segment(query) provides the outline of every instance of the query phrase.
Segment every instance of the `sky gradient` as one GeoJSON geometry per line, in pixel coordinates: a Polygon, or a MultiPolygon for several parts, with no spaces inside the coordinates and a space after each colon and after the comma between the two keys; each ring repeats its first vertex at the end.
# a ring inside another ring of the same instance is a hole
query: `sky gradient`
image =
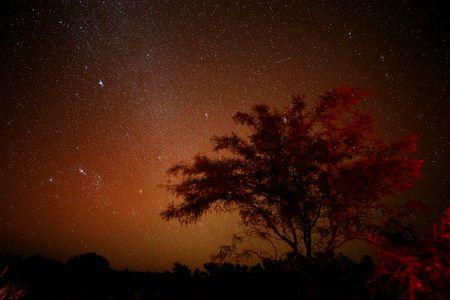
{"type": "Polygon", "coordinates": [[[211,152],[209,141],[213,134],[223,134],[235,129],[231,117],[236,111],[248,111],[253,104],[263,103],[282,108],[294,93],[306,94],[311,102],[324,91],[341,86],[352,86],[367,90],[373,96],[367,105],[374,110],[381,131],[390,137],[416,133],[420,135],[419,156],[426,160],[422,178],[414,190],[407,195],[425,201],[432,209],[426,216],[418,219],[420,227],[432,223],[449,202],[449,163],[450,131],[448,19],[443,8],[433,3],[389,1],[291,1],[281,2],[147,1],[52,1],[45,5],[32,1],[3,1],[0,5],[2,34],[0,100],[0,251],[27,255],[38,253],[61,260],[82,252],[96,252],[107,257],[114,267],[142,270],[165,270],[176,260],[192,266],[200,266],[237,229],[237,218],[229,215],[210,215],[199,224],[183,227],[176,223],[162,221],[159,214],[172,199],[161,185],[168,181],[165,171],[175,163],[190,159],[194,154],[211,152]]]}

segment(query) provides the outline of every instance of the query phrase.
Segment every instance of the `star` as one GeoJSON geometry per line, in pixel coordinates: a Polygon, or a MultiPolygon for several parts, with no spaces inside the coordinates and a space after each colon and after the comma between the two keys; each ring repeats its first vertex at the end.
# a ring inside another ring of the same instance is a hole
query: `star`
{"type": "Polygon", "coordinates": [[[101,78],[98,82],[99,86],[101,86],[103,89],[104,85],[104,82],[101,78]]]}
{"type": "Polygon", "coordinates": [[[78,168],[79,173],[84,176],[88,175],[87,174],[86,170],[82,167],[78,168]]]}

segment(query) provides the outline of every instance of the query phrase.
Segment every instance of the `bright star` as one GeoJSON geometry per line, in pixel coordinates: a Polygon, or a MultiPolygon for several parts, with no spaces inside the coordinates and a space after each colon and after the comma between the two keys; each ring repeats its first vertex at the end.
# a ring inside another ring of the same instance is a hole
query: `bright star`
{"type": "Polygon", "coordinates": [[[78,170],[80,174],[85,175],[83,176],[87,175],[87,173],[85,169],[81,167],[78,169],[78,170]]]}
{"type": "Polygon", "coordinates": [[[104,87],[104,83],[102,79],[101,78],[98,82],[99,85],[103,88],[104,87]]]}

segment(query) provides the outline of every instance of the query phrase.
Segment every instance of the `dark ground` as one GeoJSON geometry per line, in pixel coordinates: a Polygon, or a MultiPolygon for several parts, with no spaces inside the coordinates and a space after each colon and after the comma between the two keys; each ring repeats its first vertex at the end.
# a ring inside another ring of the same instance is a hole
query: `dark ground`
{"type": "Polygon", "coordinates": [[[358,263],[342,255],[332,256],[318,256],[308,263],[302,258],[296,260],[270,261],[253,266],[226,264],[206,263],[203,270],[196,269],[192,271],[186,266],[176,262],[171,272],[148,272],[120,271],[110,268],[106,259],[94,253],[89,253],[74,257],[63,263],[38,256],[25,257],[14,255],[0,255],[0,265],[2,270],[7,266],[7,271],[1,279],[0,287],[8,283],[27,292],[23,299],[371,299],[371,290],[367,284],[374,269],[371,258],[366,256],[358,263]]]}

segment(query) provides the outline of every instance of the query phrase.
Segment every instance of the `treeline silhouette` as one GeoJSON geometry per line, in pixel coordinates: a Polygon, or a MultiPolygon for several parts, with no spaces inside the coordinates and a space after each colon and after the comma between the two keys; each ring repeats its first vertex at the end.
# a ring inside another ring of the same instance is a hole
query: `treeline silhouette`
{"type": "Polygon", "coordinates": [[[121,271],[112,269],[107,259],[95,253],[88,253],[73,257],[64,263],[37,255],[28,257],[4,254],[0,256],[0,267],[7,270],[1,279],[2,285],[8,283],[26,292],[22,299],[369,299],[371,294],[367,284],[374,269],[374,265],[370,256],[365,256],[358,262],[344,255],[320,254],[309,260],[297,256],[275,261],[268,260],[252,266],[227,263],[220,264],[211,262],[204,264],[204,270],[197,269],[193,270],[183,264],[175,263],[171,271],[161,272],[151,272],[121,271]]]}

